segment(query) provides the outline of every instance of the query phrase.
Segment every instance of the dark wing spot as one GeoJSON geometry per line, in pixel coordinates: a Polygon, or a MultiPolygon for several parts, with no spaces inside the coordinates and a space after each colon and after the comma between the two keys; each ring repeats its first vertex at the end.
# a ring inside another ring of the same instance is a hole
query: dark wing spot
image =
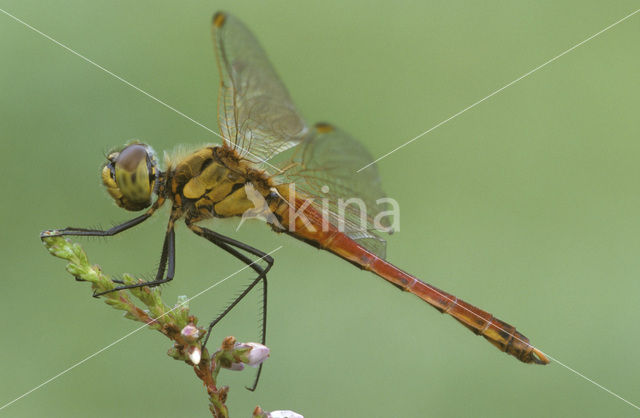
{"type": "Polygon", "coordinates": [[[226,18],[224,12],[218,12],[214,15],[213,20],[214,27],[215,26],[219,28],[223,26],[225,22],[226,18]]]}
{"type": "Polygon", "coordinates": [[[334,127],[328,123],[322,122],[320,122],[316,124],[315,127],[319,134],[320,133],[329,133],[333,131],[334,129],[334,127]]]}

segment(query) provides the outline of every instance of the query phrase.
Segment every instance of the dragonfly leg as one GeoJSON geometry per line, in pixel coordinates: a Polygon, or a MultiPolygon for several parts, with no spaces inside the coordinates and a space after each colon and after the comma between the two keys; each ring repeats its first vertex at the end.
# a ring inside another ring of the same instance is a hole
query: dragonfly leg
{"type": "Polygon", "coordinates": [[[131,228],[141,223],[152,216],[146,213],[142,215],[106,230],[78,228],[69,227],[58,230],[51,230],[43,231],[40,235],[41,238],[56,236],[112,236],[131,228]]]}
{"type": "Polygon", "coordinates": [[[96,293],[92,296],[97,297],[112,292],[126,289],[137,288],[147,286],[151,288],[170,281],[174,278],[175,268],[175,243],[174,220],[172,217],[169,222],[163,245],[162,252],[158,269],[155,279],[150,281],[118,286],[110,290],[96,293]]]}
{"type": "Polygon", "coordinates": [[[129,229],[141,223],[151,217],[156,210],[162,205],[165,199],[163,198],[158,198],[154,204],[144,214],[106,230],[96,229],[90,229],[69,227],[62,229],[47,230],[40,233],[40,237],[43,238],[57,236],[112,236],[129,229]]]}
{"type": "MultiPolygon", "coordinates": [[[[266,337],[266,318],[267,300],[267,279],[266,275],[275,262],[271,256],[255,248],[206,228],[198,226],[187,220],[186,224],[192,231],[240,260],[255,271],[258,275],[234,300],[231,304],[224,309],[210,324],[203,345],[205,347],[211,334],[213,327],[217,324],[249,293],[258,283],[262,281],[262,313],[261,344],[265,345],[266,337]],[[263,267],[239,251],[238,249],[258,257],[267,264],[263,267]]],[[[256,389],[262,369],[262,364],[260,364],[253,385],[246,388],[252,392],[256,389]]]]}

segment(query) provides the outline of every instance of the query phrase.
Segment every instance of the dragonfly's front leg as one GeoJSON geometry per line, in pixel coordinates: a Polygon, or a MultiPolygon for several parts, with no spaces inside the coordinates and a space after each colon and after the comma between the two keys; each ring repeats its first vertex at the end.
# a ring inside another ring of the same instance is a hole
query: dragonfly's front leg
{"type": "MultiPolygon", "coordinates": [[[[40,233],[41,240],[48,237],[65,236],[94,236],[103,237],[112,236],[131,228],[141,223],[150,217],[152,213],[148,212],[142,215],[106,230],[78,228],[69,227],[62,229],[58,229],[46,230],[40,233]]],[[[113,280],[117,283],[123,283],[118,280],[113,280]]],[[[83,281],[83,280],[76,277],[76,280],[83,281]]],[[[94,298],[99,295],[94,294],[94,298]]]]}
{"type": "Polygon", "coordinates": [[[170,219],[169,223],[163,244],[163,248],[157,273],[155,279],[151,281],[143,282],[132,284],[118,286],[110,290],[97,293],[94,293],[94,297],[120,290],[143,287],[145,286],[154,287],[173,280],[175,272],[175,243],[174,220],[170,219]]]}
{"type": "Polygon", "coordinates": [[[157,209],[163,204],[165,198],[158,198],[156,201],[144,214],[115,226],[106,230],[96,229],[90,229],[69,227],[62,229],[54,229],[41,232],[40,237],[42,238],[58,236],[99,236],[101,237],[112,236],[138,225],[152,216],[157,209]]]}
{"type": "Polygon", "coordinates": [[[69,227],[62,229],[58,229],[48,230],[41,232],[40,237],[43,238],[57,236],[99,236],[101,237],[112,236],[131,228],[141,223],[150,217],[151,214],[146,213],[142,215],[106,230],[77,228],[69,227]]]}

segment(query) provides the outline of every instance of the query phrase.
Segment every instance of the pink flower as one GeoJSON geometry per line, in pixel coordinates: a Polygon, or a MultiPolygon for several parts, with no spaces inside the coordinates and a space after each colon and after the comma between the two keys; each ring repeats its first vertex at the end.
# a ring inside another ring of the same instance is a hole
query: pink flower
{"type": "Polygon", "coordinates": [[[181,331],[181,335],[190,342],[193,342],[197,340],[200,332],[197,327],[192,324],[187,324],[181,331]]]}

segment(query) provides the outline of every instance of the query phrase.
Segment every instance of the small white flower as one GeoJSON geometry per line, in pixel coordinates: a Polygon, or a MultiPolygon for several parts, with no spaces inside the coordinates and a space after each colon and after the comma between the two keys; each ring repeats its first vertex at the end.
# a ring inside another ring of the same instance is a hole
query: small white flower
{"type": "Polygon", "coordinates": [[[196,346],[193,346],[189,348],[187,353],[188,353],[189,358],[194,365],[198,365],[201,359],[201,352],[200,348],[196,346]]]}
{"type": "Polygon", "coordinates": [[[275,411],[269,412],[267,416],[270,418],[304,418],[303,416],[293,411],[287,410],[279,410],[275,411]]]}
{"type": "Polygon", "coordinates": [[[247,363],[249,366],[256,367],[266,360],[269,356],[270,352],[269,348],[261,344],[249,342],[244,345],[252,347],[247,355],[248,359],[247,363]]]}

